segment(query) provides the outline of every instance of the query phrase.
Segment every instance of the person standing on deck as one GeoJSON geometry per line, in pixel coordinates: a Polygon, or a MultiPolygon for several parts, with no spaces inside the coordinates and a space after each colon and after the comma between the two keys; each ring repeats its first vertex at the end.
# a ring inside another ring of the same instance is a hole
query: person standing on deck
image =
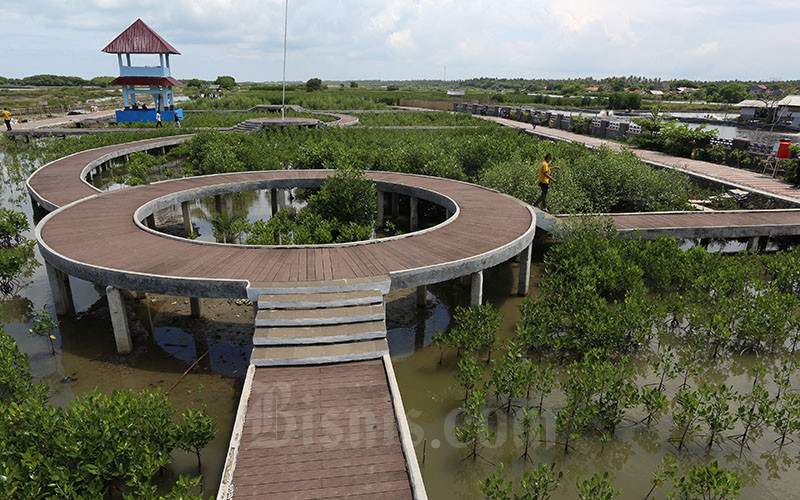
{"type": "Polygon", "coordinates": [[[178,113],[176,112],[174,112],[173,117],[175,126],[180,129],[181,127],[180,119],[178,113]]]}
{"type": "Polygon", "coordinates": [[[160,110],[157,110],[156,115],[156,128],[161,127],[163,126],[161,112],[160,110]]]}
{"type": "Polygon", "coordinates": [[[7,108],[3,108],[2,114],[3,118],[4,121],[8,131],[12,130],[11,125],[11,115],[7,108]]]}
{"type": "Polygon", "coordinates": [[[538,183],[541,189],[541,195],[534,203],[535,206],[541,202],[541,209],[546,211],[546,198],[550,181],[555,183],[558,181],[550,175],[552,169],[561,170],[561,167],[557,166],[550,166],[552,159],[552,155],[548,153],[545,157],[544,161],[540,164],[538,176],[538,183]]]}

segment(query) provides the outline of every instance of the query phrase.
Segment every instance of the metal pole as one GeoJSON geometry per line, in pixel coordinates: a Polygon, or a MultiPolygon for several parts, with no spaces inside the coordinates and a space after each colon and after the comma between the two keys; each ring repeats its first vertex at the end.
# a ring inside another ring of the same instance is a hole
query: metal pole
{"type": "Polygon", "coordinates": [[[285,22],[284,41],[283,64],[283,82],[282,99],[282,103],[281,114],[282,120],[285,119],[285,99],[286,77],[286,51],[287,43],[288,21],[288,0],[286,0],[285,5],[285,22]]]}

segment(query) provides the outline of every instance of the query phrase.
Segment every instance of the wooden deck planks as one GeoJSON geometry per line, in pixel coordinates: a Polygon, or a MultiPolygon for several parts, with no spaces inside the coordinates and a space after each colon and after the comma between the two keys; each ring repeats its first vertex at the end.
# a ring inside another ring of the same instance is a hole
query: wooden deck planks
{"type": "Polygon", "coordinates": [[[329,365],[256,369],[233,480],[233,499],[317,499],[347,497],[412,499],[412,494],[382,360],[367,361],[329,365]]]}

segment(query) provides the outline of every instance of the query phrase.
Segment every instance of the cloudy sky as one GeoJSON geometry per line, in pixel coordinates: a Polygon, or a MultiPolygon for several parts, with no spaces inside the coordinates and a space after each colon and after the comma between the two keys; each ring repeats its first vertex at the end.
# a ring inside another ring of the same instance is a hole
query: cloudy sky
{"type": "MultiPolygon", "coordinates": [[[[448,80],[486,76],[523,78],[634,75],[666,78],[717,79],[800,79],[797,50],[800,45],[800,0],[289,0],[289,22],[287,79],[303,81],[314,76],[327,80],[370,79],[442,79],[445,65],[448,80]]],[[[21,77],[42,72],[87,77],[117,74],[116,59],[99,51],[139,16],[183,54],[172,62],[174,77],[211,79],[226,73],[239,80],[276,81],[281,79],[284,0],[0,0],[0,25],[3,35],[0,56],[0,76],[21,77]]]]}

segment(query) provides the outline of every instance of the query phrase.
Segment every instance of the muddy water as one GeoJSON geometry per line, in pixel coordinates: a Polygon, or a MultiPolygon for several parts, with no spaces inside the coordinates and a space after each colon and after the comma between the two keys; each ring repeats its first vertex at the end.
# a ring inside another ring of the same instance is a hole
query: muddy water
{"type": "MultiPolygon", "coordinates": [[[[170,388],[206,349],[211,353],[174,388],[169,396],[178,410],[206,405],[217,423],[218,436],[203,453],[205,491],[213,495],[218,485],[248,357],[252,325],[252,305],[224,300],[206,301],[203,319],[190,319],[186,298],[151,295],[127,302],[134,336],[135,353],[125,357],[116,356],[106,302],[94,284],[71,279],[77,315],[63,318],[55,339],[56,355],[51,357],[48,341],[28,335],[32,311],[44,308],[52,313],[52,301],[44,269],[41,265],[18,293],[0,302],[6,332],[13,336],[30,359],[32,373],[50,386],[54,404],[65,404],[89,390],[170,388]]],[[[489,420],[497,436],[481,450],[482,460],[464,461],[453,432],[462,395],[453,380],[456,369],[455,355],[448,353],[439,367],[439,349],[430,345],[431,336],[448,327],[453,307],[468,302],[469,289],[456,281],[429,287],[427,307],[417,309],[414,290],[393,291],[387,299],[387,323],[390,347],[416,447],[430,499],[480,499],[477,483],[495,469],[489,462],[505,464],[508,478],[516,477],[532,465],[520,459],[522,445],[514,440],[513,418],[500,411],[490,414],[489,420]]],[[[532,462],[555,462],[564,475],[561,488],[554,493],[553,499],[576,498],[576,479],[607,471],[615,487],[623,489],[622,499],[643,499],[650,486],[649,477],[664,455],[678,452],[668,441],[672,418],[667,414],[649,428],[633,422],[643,416],[635,409],[609,444],[590,437],[576,443],[576,451],[565,456],[563,447],[547,442],[533,445],[532,462]]],[[[688,464],[715,459],[727,468],[738,471],[746,483],[741,499],[795,499],[800,488],[797,458],[800,444],[793,443],[779,450],[772,443],[774,436],[768,430],[740,454],[739,446],[729,440],[706,455],[700,438],[679,456],[688,464]]],[[[504,314],[500,337],[513,337],[522,299],[513,295],[519,267],[508,263],[486,271],[484,296],[504,314]]],[[[714,360],[693,384],[701,380],[726,381],[743,393],[751,383],[746,373],[754,358],[736,356],[714,360]]],[[[33,218],[21,178],[6,160],[0,192],[1,206],[24,211],[33,218]]],[[[557,390],[544,401],[542,441],[556,441],[554,418],[563,401],[557,390]]],[[[168,476],[194,472],[194,458],[176,451],[168,476]]],[[[640,385],[652,381],[644,356],[633,361],[640,385]]],[[[537,240],[532,294],[540,277],[542,242],[537,240]]],[[[261,197],[242,204],[262,206],[268,213],[270,200],[261,197]]],[[[209,214],[214,204],[200,200],[195,208],[209,214]]],[[[668,395],[676,393],[678,381],[670,383],[668,395]]],[[[662,490],[654,498],[664,498],[662,490]]]]}
{"type": "MultiPolygon", "coordinates": [[[[614,487],[622,490],[621,499],[643,499],[649,490],[651,474],[667,454],[674,454],[685,467],[717,460],[721,466],[738,473],[744,481],[741,499],[776,499],[797,498],[800,487],[799,460],[800,444],[793,443],[780,449],[773,442],[777,435],[767,429],[747,448],[741,450],[738,443],[728,440],[706,453],[704,436],[700,435],[681,453],[668,440],[672,431],[672,419],[668,410],[650,427],[637,423],[647,415],[639,408],[630,410],[613,439],[606,444],[594,436],[575,442],[575,450],[566,454],[555,433],[555,415],[563,404],[563,396],[556,390],[544,400],[539,441],[532,446],[530,460],[522,460],[523,448],[514,411],[509,415],[490,397],[486,412],[493,437],[481,448],[478,460],[465,459],[466,453],[454,437],[463,393],[453,380],[457,370],[455,353],[446,353],[440,367],[440,349],[429,345],[430,337],[453,303],[463,302],[465,294],[457,292],[458,284],[451,283],[434,289],[443,302],[434,301],[416,323],[406,326],[407,331],[395,333],[401,338],[414,335],[418,347],[413,355],[393,360],[429,498],[439,499],[467,499],[482,498],[478,483],[495,471],[495,464],[504,463],[507,480],[516,478],[539,462],[554,463],[564,474],[560,488],[553,493],[552,499],[573,499],[577,497],[576,481],[587,479],[597,472],[607,472],[614,487]],[[419,328],[425,328],[424,335],[419,334],[419,328]]],[[[501,339],[512,338],[519,318],[518,306],[523,300],[512,295],[518,268],[510,263],[486,271],[486,298],[504,313],[500,334],[501,339]]],[[[747,373],[757,358],[733,354],[709,361],[697,377],[690,377],[690,385],[696,387],[703,382],[726,383],[742,394],[750,392],[752,380],[747,373]]],[[[656,382],[645,352],[631,359],[638,386],[656,382]]],[[[539,262],[532,270],[533,293],[538,293],[535,286],[540,280],[543,265],[539,262]]],[[[667,395],[671,401],[682,381],[674,380],[668,384],[667,395]]],[[[761,361],[770,365],[778,360],[763,355],[761,361]]],[[[771,379],[764,385],[775,395],[775,386],[771,379]]],[[[651,498],[664,499],[664,489],[660,489],[651,498]]],[[[535,394],[528,404],[535,407],[539,402],[535,394]]],[[[741,432],[738,427],[724,435],[731,436],[741,432]]],[[[521,398],[516,404],[527,404],[521,398]]],[[[794,375],[794,388],[799,382],[794,375]]]]}

